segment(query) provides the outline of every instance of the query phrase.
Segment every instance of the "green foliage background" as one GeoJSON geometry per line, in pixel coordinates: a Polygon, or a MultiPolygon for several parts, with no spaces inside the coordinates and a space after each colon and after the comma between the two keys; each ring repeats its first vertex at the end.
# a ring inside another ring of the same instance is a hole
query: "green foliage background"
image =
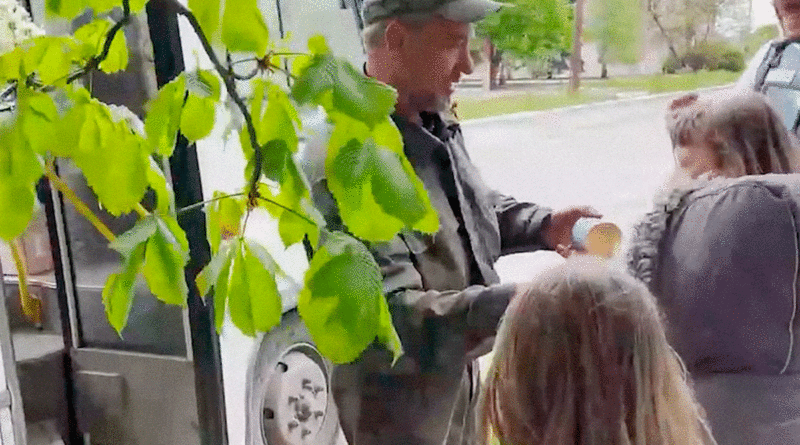
{"type": "Polygon", "coordinates": [[[514,6],[503,8],[497,13],[491,15],[477,24],[477,35],[489,37],[497,49],[522,58],[531,58],[536,56],[549,55],[555,51],[568,50],[572,44],[573,7],[568,0],[511,0],[504,2],[514,6]]]}
{"type": "Polygon", "coordinates": [[[641,0],[589,0],[587,7],[587,25],[585,31],[586,41],[596,41],[599,45],[601,61],[605,63],[617,62],[627,64],[634,64],[639,60],[643,39],[643,26],[644,20],[641,0]]]}

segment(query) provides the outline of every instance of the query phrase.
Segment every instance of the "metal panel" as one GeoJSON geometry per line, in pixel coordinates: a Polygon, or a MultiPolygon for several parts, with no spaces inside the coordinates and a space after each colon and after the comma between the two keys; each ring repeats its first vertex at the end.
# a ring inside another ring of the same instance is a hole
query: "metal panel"
{"type": "Polygon", "coordinates": [[[89,435],[91,443],[95,445],[118,445],[135,443],[153,445],[195,445],[202,442],[197,414],[193,380],[193,363],[185,359],[127,352],[80,348],[71,352],[75,372],[78,421],[81,430],[89,435]]]}
{"type": "MultiPolygon", "coordinates": [[[[188,302],[189,325],[191,337],[191,352],[194,363],[194,377],[197,413],[200,430],[204,432],[200,439],[202,445],[222,445],[228,442],[227,435],[219,340],[215,329],[213,304],[205,304],[199,295],[195,286],[190,284],[188,302]]],[[[184,60],[177,15],[164,1],[152,0],[147,5],[147,14],[152,43],[156,81],[159,86],[164,85],[185,70],[184,60]]],[[[202,187],[195,145],[188,144],[185,138],[180,137],[170,160],[171,175],[175,192],[175,202],[179,209],[203,201],[202,187]]],[[[190,261],[186,268],[186,280],[193,284],[194,278],[210,259],[210,251],[206,238],[205,215],[199,208],[179,215],[178,222],[186,232],[190,250],[190,261]]]]}
{"type": "MultiPolygon", "coordinates": [[[[0,386],[5,399],[0,406],[0,437],[2,437],[2,445],[26,445],[25,419],[23,413],[21,395],[16,372],[16,368],[9,327],[9,322],[4,302],[6,302],[4,286],[0,285],[0,323],[0,386]]],[[[2,274],[2,267],[0,263],[0,278],[2,274]]]]}

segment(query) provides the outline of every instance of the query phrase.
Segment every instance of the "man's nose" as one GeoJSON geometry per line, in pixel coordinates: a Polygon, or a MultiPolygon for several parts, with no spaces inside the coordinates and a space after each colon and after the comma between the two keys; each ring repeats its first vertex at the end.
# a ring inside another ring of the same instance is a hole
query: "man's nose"
{"type": "Polygon", "coordinates": [[[458,68],[461,73],[468,75],[472,73],[474,68],[474,63],[471,56],[469,47],[468,46],[462,50],[461,55],[459,62],[458,68]]]}

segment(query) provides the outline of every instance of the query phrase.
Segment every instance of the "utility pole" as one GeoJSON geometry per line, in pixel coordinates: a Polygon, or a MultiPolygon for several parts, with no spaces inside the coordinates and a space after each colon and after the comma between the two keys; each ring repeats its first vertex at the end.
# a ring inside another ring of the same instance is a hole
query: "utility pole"
{"type": "Polygon", "coordinates": [[[582,42],[581,42],[583,27],[584,6],[585,0],[575,0],[574,5],[574,22],[573,45],[573,50],[570,59],[570,69],[571,69],[569,85],[569,92],[574,95],[578,92],[580,84],[580,74],[582,70],[582,59],[581,54],[582,42]]]}

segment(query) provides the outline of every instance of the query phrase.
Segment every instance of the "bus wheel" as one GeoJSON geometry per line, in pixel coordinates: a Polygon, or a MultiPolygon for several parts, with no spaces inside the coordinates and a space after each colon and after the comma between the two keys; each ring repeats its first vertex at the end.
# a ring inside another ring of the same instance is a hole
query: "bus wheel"
{"type": "Polygon", "coordinates": [[[251,360],[247,375],[246,418],[247,422],[246,429],[247,445],[339,445],[343,443],[343,435],[339,427],[338,414],[331,390],[331,363],[319,353],[295,309],[284,314],[280,325],[262,337],[256,354],[251,360]]]}

